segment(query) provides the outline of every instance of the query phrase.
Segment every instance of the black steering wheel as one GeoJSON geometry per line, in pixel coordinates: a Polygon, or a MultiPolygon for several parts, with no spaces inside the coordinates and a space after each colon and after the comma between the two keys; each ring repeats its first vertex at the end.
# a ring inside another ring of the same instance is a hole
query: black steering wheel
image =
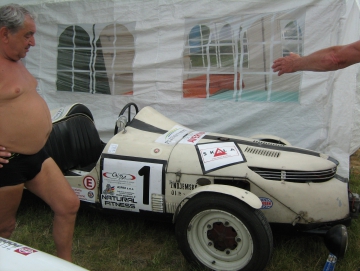
{"type": "MultiPolygon", "coordinates": [[[[118,116],[119,117],[123,115],[127,110],[127,122],[126,126],[130,123],[132,119],[131,118],[131,108],[133,107],[135,111],[135,113],[134,117],[139,112],[138,107],[135,103],[128,103],[128,104],[124,106],[122,110],[120,112],[118,116]]],[[[115,124],[114,134],[115,136],[118,132],[118,129],[117,124],[115,124]]]]}

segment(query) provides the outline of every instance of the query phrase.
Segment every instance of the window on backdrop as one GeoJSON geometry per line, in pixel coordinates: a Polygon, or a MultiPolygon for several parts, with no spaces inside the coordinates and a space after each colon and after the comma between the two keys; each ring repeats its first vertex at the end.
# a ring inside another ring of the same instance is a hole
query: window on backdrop
{"type": "Polygon", "coordinates": [[[276,57],[285,56],[292,52],[302,54],[303,48],[303,34],[302,27],[304,18],[287,20],[283,18],[291,18],[291,14],[271,14],[264,16],[258,16],[255,20],[253,15],[242,18],[228,18],[225,23],[217,21],[195,24],[193,20],[186,23],[188,32],[183,55],[184,66],[183,87],[183,98],[205,98],[225,100],[299,102],[300,75],[294,75],[285,84],[281,79],[274,77],[271,68],[272,62],[276,57]]]}
{"type": "Polygon", "coordinates": [[[133,36],[126,27],[120,24],[109,24],[102,27],[97,27],[94,25],[84,25],[80,26],[74,25],[60,27],[64,28],[59,37],[57,67],[57,80],[56,85],[58,91],[81,92],[118,95],[131,95],[133,92],[133,76],[132,65],[135,53],[133,36]]]}
{"type": "Polygon", "coordinates": [[[205,98],[219,94],[235,88],[239,88],[239,79],[240,75],[238,71],[241,63],[243,68],[248,68],[248,54],[246,32],[242,33],[244,37],[241,43],[238,37],[235,33],[240,33],[239,29],[234,30],[230,24],[214,23],[210,23],[207,25],[203,24],[199,24],[192,27],[188,35],[187,42],[184,52],[184,68],[185,66],[183,85],[183,97],[188,98],[205,98]]]}
{"type": "Polygon", "coordinates": [[[283,20],[281,22],[282,35],[281,36],[283,49],[282,50],[282,54],[283,56],[287,56],[291,52],[302,55],[302,40],[303,38],[301,29],[297,21],[283,20]]]}

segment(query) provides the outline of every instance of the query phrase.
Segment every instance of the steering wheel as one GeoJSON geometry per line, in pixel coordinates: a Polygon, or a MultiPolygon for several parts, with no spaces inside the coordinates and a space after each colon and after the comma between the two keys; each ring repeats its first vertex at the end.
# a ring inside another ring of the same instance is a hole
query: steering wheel
{"type": "MultiPolygon", "coordinates": [[[[138,107],[135,103],[128,103],[128,104],[124,106],[122,110],[120,112],[118,116],[118,119],[121,115],[122,117],[127,110],[127,122],[126,127],[127,125],[127,124],[131,122],[131,108],[133,107],[135,111],[135,113],[134,117],[139,112],[138,107]]],[[[118,127],[116,123],[115,124],[114,134],[115,136],[118,132],[118,127]]]]}

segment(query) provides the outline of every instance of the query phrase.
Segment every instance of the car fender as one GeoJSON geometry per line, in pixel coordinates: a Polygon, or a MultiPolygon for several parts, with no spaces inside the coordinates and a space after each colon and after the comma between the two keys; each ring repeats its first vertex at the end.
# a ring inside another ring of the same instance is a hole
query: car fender
{"type": "Polygon", "coordinates": [[[246,203],[251,207],[255,209],[259,209],[262,207],[262,203],[260,199],[256,195],[249,191],[239,188],[231,186],[214,184],[210,184],[212,185],[207,185],[199,187],[193,190],[184,198],[181,201],[178,205],[173,217],[173,222],[175,222],[178,214],[181,210],[182,206],[190,199],[196,195],[200,193],[208,192],[213,193],[218,193],[227,195],[238,199],[246,203]]]}

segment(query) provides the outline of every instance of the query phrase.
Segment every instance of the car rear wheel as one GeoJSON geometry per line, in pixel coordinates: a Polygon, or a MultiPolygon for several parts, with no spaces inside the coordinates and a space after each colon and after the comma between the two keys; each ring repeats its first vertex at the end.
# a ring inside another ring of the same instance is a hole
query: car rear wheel
{"type": "Polygon", "coordinates": [[[213,270],[255,270],[259,271],[265,268],[272,254],[273,241],[271,229],[266,219],[261,211],[252,208],[245,203],[235,198],[223,194],[205,193],[202,193],[189,200],[182,208],[176,220],[176,235],[179,246],[185,258],[191,263],[209,268],[213,270]]]}

